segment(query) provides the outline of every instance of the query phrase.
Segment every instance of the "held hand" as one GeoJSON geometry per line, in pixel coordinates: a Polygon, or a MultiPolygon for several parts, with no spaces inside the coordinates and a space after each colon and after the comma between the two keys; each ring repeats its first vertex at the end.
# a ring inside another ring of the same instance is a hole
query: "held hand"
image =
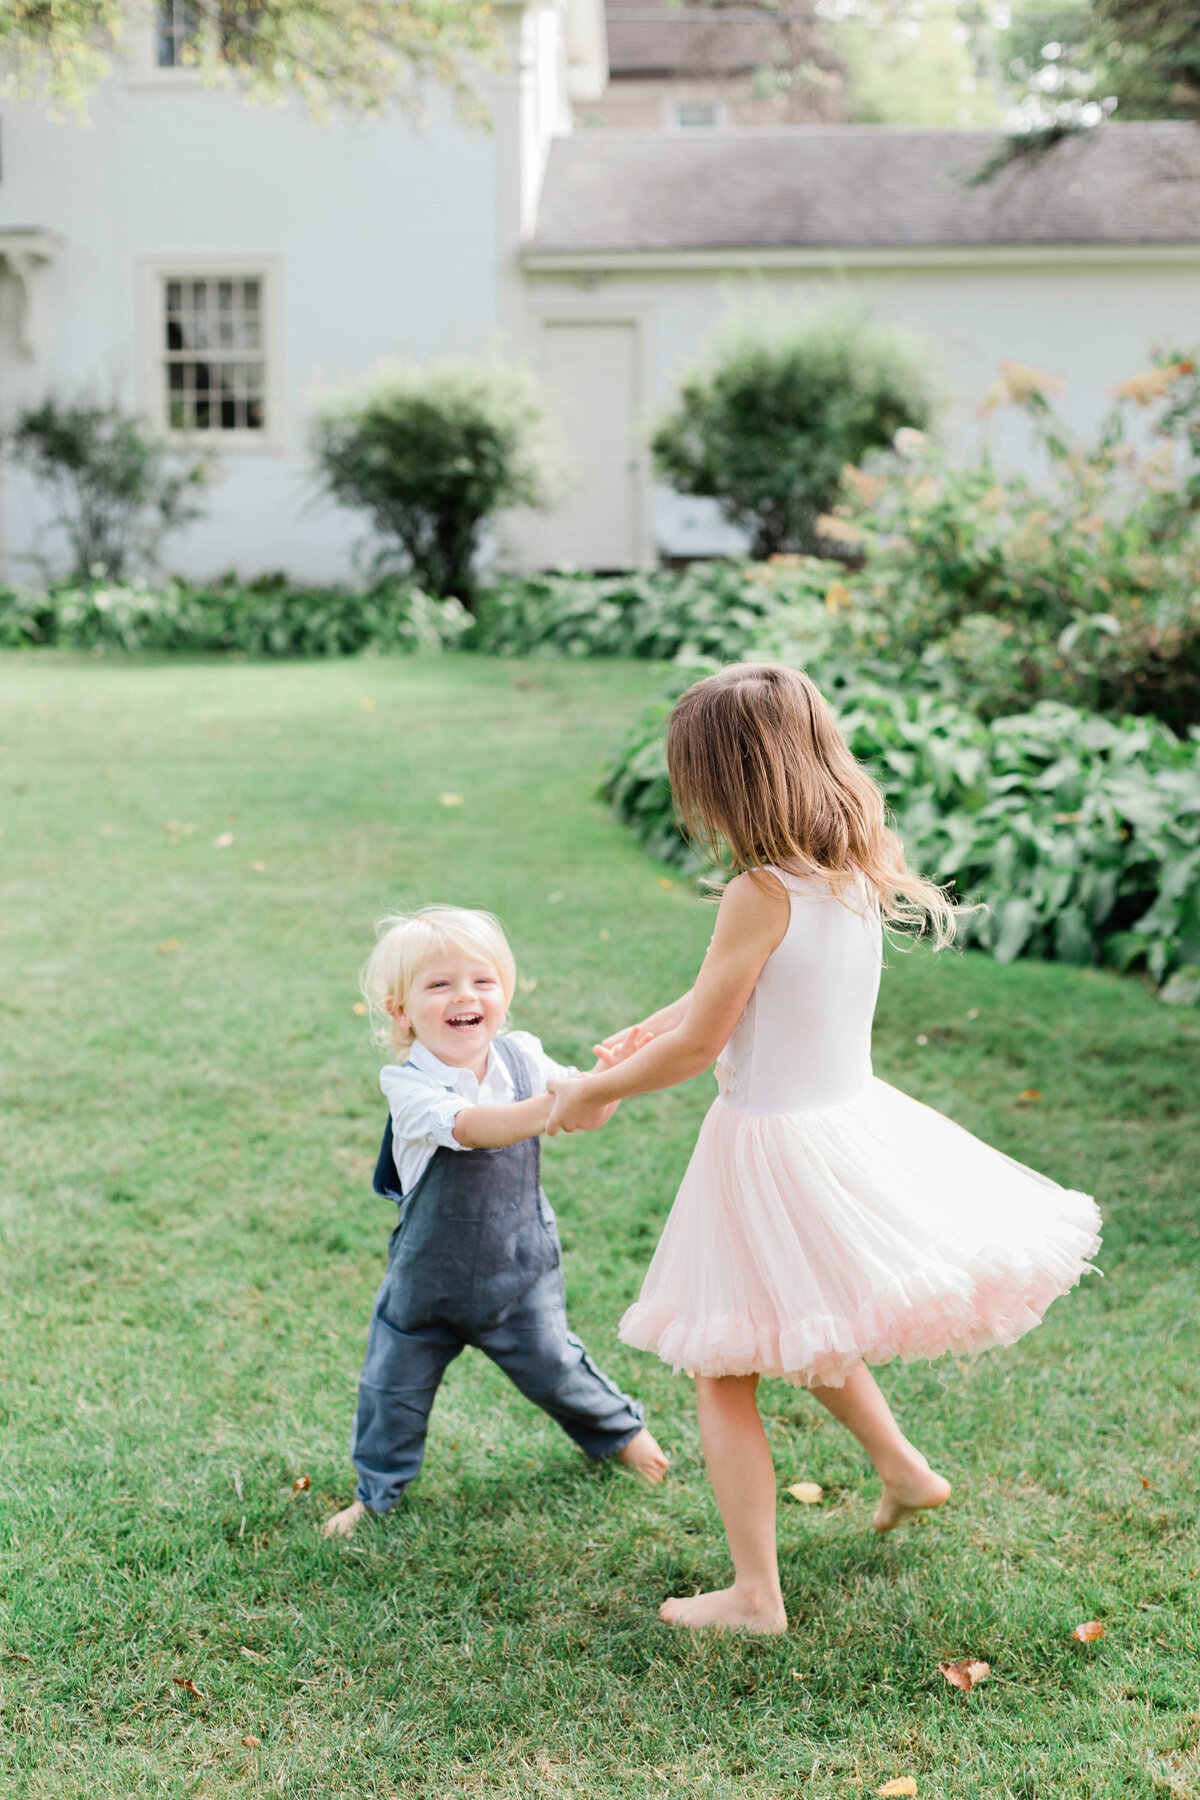
{"type": "Polygon", "coordinates": [[[561,1131],[595,1130],[605,1124],[615,1110],[616,1103],[598,1104],[587,1097],[585,1077],[571,1080],[553,1081],[549,1086],[554,1098],[554,1104],[545,1129],[547,1135],[552,1136],[561,1131]]]}

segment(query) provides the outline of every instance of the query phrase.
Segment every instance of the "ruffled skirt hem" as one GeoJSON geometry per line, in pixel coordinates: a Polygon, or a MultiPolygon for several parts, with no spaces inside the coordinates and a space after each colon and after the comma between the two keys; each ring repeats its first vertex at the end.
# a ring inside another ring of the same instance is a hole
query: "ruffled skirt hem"
{"type": "Polygon", "coordinates": [[[1100,1243],[1100,1214],[1091,1196],[1059,1187],[976,1140],[944,1117],[875,1080],[851,1102],[816,1113],[758,1118],[718,1101],[709,1114],[639,1299],[620,1320],[621,1340],[692,1374],[711,1376],[758,1374],[805,1386],[841,1386],[856,1364],[970,1355],[1013,1343],[1039,1323],[1050,1304],[1089,1272],[1100,1243]]]}

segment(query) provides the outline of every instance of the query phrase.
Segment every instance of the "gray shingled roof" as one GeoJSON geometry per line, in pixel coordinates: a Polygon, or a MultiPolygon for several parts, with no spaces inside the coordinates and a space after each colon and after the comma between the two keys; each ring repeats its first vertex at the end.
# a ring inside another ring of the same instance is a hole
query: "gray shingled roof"
{"type": "Polygon", "coordinates": [[[1024,244],[1126,244],[1200,241],[1200,128],[1183,122],[1114,122],[1058,143],[1044,155],[1012,165],[981,189],[968,189],[963,182],[1004,140],[985,132],[858,126],[810,126],[677,134],[609,128],[585,129],[553,143],[530,252],[597,252],[790,247],[895,247],[1024,244]]]}

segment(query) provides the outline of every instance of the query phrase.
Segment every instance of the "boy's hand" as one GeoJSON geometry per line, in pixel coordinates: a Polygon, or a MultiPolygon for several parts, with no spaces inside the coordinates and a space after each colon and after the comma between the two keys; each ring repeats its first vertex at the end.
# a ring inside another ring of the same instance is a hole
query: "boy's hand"
{"type": "Polygon", "coordinates": [[[651,1040],[654,1034],[640,1025],[635,1025],[592,1046],[599,1067],[613,1067],[626,1060],[651,1040]]]}
{"type": "Polygon", "coordinates": [[[586,1089],[586,1076],[572,1080],[552,1081],[549,1089],[554,1099],[554,1104],[545,1128],[546,1134],[552,1136],[561,1131],[571,1132],[597,1129],[604,1125],[616,1110],[617,1102],[599,1103],[589,1099],[586,1089]]]}

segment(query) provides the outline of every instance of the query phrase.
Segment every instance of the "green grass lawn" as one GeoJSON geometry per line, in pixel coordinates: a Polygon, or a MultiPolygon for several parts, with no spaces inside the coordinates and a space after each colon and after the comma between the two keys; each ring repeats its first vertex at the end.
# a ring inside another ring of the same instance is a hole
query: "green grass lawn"
{"type": "Polygon", "coordinates": [[[482,1796],[852,1797],[909,1774],[926,1797],[1188,1796],[1200,1791],[1197,1569],[1199,1015],[1164,1008],[1137,982],[1070,968],[892,954],[877,1028],[877,1070],[1022,1159],[1098,1196],[1107,1216],[1103,1267],[1020,1346],[974,1363],[887,1370],[882,1381],[907,1429],[957,1484],[948,1509],[883,1542],[868,1529],[874,1484],[858,1448],[799,1391],[767,1383],[764,1400],[781,1483],[819,1481],[823,1503],[781,1506],[786,1639],[693,1638],[655,1622],[660,1598],[725,1579],[726,1553],[701,1463],[689,1383],[616,1342],[616,1321],[637,1287],[712,1089],[710,1080],[629,1104],[604,1133],[550,1144],[545,1179],[561,1219],[572,1320],[608,1371],[639,1394],[675,1466],[664,1492],[587,1462],[478,1355],[453,1364],[435,1411],[425,1474],[395,1513],[346,1544],[322,1542],[319,1526],[353,1489],[346,1448],[361,1350],[392,1218],[369,1184],[384,1109],[354,983],[381,910],[435,899],[494,907],[509,926],[522,976],[515,1017],[566,1059],[686,986],[709,937],[712,910],[637,851],[593,796],[602,755],[662,680],[647,666],[365,661],[281,666],[89,663],[33,655],[0,657],[0,993],[5,1133],[0,1183],[0,1796],[482,1796]],[[993,1678],[968,1698],[948,1688],[935,1664],[965,1655],[989,1660],[993,1678]],[[1086,1648],[1070,1632],[1095,1617],[1107,1636],[1086,1648]]]}

